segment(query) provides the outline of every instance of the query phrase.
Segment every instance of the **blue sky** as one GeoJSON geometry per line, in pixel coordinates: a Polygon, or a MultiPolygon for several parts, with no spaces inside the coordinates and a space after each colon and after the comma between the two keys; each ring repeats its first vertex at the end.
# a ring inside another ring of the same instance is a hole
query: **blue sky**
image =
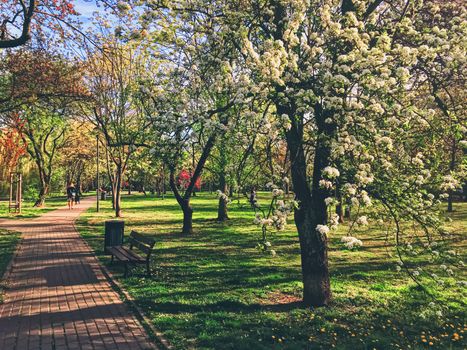
{"type": "Polygon", "coordinates": [[[98,11],[103,8],[97,8],[95,0],[88,1],[84,0],[75,0],[74,3],[76,11],[80,13],[81,14],[81,18],[83,22],[87,22],[92,15],[93,11],[98,11]]]}

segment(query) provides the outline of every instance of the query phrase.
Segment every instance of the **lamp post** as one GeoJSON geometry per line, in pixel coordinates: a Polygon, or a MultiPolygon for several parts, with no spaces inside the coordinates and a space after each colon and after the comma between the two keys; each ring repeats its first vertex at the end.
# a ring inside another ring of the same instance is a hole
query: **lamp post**
{"type": "Polygon", "coordinates": [[[96,211],[99,212],[99,207],[100,193],[99,174],[99,137],[97,133],[96,135],[96,149],[97,147],[96,158],[97,176],[97,180],[96,197],[97,201],[96,202],[96,211]]]}

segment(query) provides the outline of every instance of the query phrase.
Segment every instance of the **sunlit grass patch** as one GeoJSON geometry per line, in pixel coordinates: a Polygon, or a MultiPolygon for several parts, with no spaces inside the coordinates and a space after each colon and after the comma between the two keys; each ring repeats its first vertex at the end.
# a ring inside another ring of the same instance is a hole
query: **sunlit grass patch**
{"type": "MultiPolygon", "coordinates": [[[[215,221],[217,214],[217,201],[214,194],[202,193],[193,198],[194,216],[194,235],[180,235],[182,214],[175,200],[169,195],[165,200],[137,195],[123,199],[127,235],[132,228],[152,236],[157,240],[153,264],[154,275],[148,278],[138,268],[127,278],[118,277],[154,323],[178,349],[374,349],[463,349],[466,297],[465,291],[452,280],[446,288],[441,289],[428,279],[423,290],[404,273],[395,271],[397,258],[384,231],[375,226],[360,230],[358,234],[364,245],[354,252],[344,248],[339,239],[346,234],[345,226],[330,235],[330,263],[333,300],[329,307],[314,309],[304,308],[299,301],[302,289],[298,238],[292,222],[286,230],[275,235],[272,242],[277,253],[276,257],[261,254],[255,247],[259,234],[258,228],[252,224],[253,213],[243,199],[239,205],[234,201],[230,206],[230,221],[222,224],[215,221]],[[442,317],[430,314],[424,319],[420,316],[432,301],[444,307],[442,317]]],[[[102,255],[103,233],[103,221],[112,218],[112,211],[107,200],[101,213],[94,213],[92,208],[80,218],[78,227],[81,233],[96,250],[106,264],[109,260],[102,255]]],[[[453,219],[448,225],[457,234],[455,244],[464,256],[465,230],[467,223],[467,204],[456,204],[453,219]]],[[[110,267],[118,274],[124,270],[117,265],[110,267]]],[[[465,275],[455,277],[465,280],[465,275]]]]}
{"type": "Polygon", "coordinates": [[[34,200],[24,200],[22,204],[22,210],[21,214],[17,214],[8,210],[9,202],[7,201],[0,201],[0,218],[17,219],[23,219],[34,218],[38,217],[44,213],[54,210],[67,204],[67,201],[65,197],[51,197],[46,200],[45,206],[38,208],[33,206],[34,204],[34,200]]]}

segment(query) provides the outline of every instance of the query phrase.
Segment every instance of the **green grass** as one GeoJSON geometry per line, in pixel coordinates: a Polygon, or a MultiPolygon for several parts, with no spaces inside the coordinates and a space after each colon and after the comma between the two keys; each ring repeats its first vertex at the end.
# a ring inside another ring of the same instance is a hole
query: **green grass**
{"type": "Polygon", "coordinates": [[[40,208],[33,207],[35,200],[23,200],[22,212],[21,214],[9,213],[8,209],[9,201],[0,201],[0,218],[17,219],[22,219],[35,218],[49,211],[54,210],[67,204],[66,197],[62,196],[58,197],[53,197],[47,198],[44,206],[40,208]]]}
{"type": "Polygon", "coordinates": [[[4,230],[0,230],[0,305],[2,302],[3,286],[3,282],[2,278],[10,261],[13,254],[20,239],[20,233],[12,232],[4,230]]]}
{"type": "MultiPolygon", "coordinates": [[[[362,249],[352,252],[343,249],[340,238],[344,233],[344,228],[330,236],[330,263],[333,300],[329,307],[312,309],[300,305],[301,279],[298,238],[292,222],[286,231],[276,234],[272,244],[279,255],[273,257],[261,254],[254,248],[259,236],[258,228],[252,224],[253,214],[247,205],[230,204],[230,222],[222,224],[215,222],[217,201],[213,195],[203,193],[193,198],[195,234],[187,236],[179,234],[182,218],[180,210],[172,196],[165,199],[136,196],[123,198],[126,232],[135,229],[155,237],[157,241],[153,264],[154,275],[150,278],[145,277],[142,269],[136,268],[128,278],[121,277],[122,268],[117,265],[110,266],[121,282],[158,329],[162,331],[176,349],[426,349],[463,349],[464,343],[466,293],[451,280],[452,287],[439,291],[428,284],[427,288],[441,305],[450,305],[441,319],[431,315],[426,319],[420,318],[420,314],[433,299],[416,285],[403,273],[397,273],[394,269],[396,258],[387,253],[384,234],[373,228],[358,233],[364,244],[362,249]]],[[[103,222],[113,216],[108,200],[99,214],[91,209],[80,218],[77,227],[105,264],[109,264],[109,259],[102,254],[103,236],[103,222]]],[[[467,204],[457,204],[450,228],[457,232],[457,245],[465,244],[465,228],[467,224],[467,204]]]]}

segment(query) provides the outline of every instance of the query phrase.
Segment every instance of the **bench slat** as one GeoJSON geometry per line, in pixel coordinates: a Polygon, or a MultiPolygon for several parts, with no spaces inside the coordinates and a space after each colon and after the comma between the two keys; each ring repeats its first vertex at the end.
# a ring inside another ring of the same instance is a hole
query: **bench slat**
{"type": "Polygon", "coordinates": [[[126,257],[129,260],[133,262],[135,261],[138,262],[140,261],[144,263],[145,259],[139,255],[128,248],[122,246],[117,248],[119,252],[120,253],[126,257]]]}
{"type": "Polygon", "coordinates": [[[131,231],[128,241],[129,247],[123,245],[119,246],[106,247],[105,250],[112,255],[112,262],[114,257],[120,261],[125,262],[125,277],[127,274],[128,268],[128,264],[132,263],[135,264],[146,264],[147,274],[149,275],[151,274],[150,263],[150,259],[153,248],[155,244],[155,240],[149,237],[143,235],[135,231],[131,231]],[[133,247],[137,248],[141,252],[145,253],[146,257],[144,258],[137,253],[132,250],[133,247]]]}
{"type": "Polygon", "coordinates": [[[114,255],[118,260],[125,262],[128,262],[143,263],[147,261],[142,257],[136,253],[127,248],[123,247],[108,247],[107,250],[110,254],[114,255]]]}
{"type": "Polygon", "coordinates": [[[151,248],[154,246],[155,242],[156,241],[152,238],[146,236],[137,232],[138,231],[132,231],[131,230],[130,237],[147,245],[151,247],[151,248]]]}
{"type": "Polygon", "coordinates": [[[152,251],[152,247],[150,247],[144,244],[139,241],[135,240],[134,238],[130,237],[129,242],[131,246],[135,247],[146,254],[146,255],[150,255],[152,251]]]}
{"type": "Polygon", "coordinates": [[[122,252],[116,247],[109,247],[108,246],[107,251],[114,256],[119,260],[121,261],[128,262],[129,260],[129,259],[126,255],[122,254],[122,252]]]}

